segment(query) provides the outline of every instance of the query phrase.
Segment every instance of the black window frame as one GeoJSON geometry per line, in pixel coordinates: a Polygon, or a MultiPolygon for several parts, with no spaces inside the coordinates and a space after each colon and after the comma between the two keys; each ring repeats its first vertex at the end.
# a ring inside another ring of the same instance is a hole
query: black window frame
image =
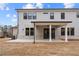
{"type": "Polygon", "coordinates": [[[71,34],[71,36],[74,36],[75,32],[74,34],[75,29],[74,28],[70,28],[71,34]]]}
{"type": "Polygon", "coordinates": [[[23,19],[36,19],[37,18],[37,14],[36,13],[28,12],[23,14],[23,19]]]}
{"type": "Polygon", "coordinates": [[[33,13],[30,13],[29,11],[28,15],[28,19],[33,19],[33,13]]]}
{"type": "Polygon", "coordinates": [[[27,19],[28,15],[27,17],[27,13],[24,13],[23,15],[23,19],[27,19]]]}
{"type": "Polygon", "coordinates": [[[65,19],[65,13],[61,13],[61,19],[65,19]]]}
{"type": "Polygon", "coordinates": [[[67,28],[67,34],[69,37],[70,33],[70,28],[67,28]]]}
{"type": "Polygon", "coordinates": [[[28,36],[29,36],[29,28],[25,28],[25,35],[28,36]]]}
{"type": "Polygon", "coordinates": [[[48,14],[48,12],[43,12],[43,14],[48,14]]]}
{"type": "Polygon", "coordinates": [[[37,15],[36,13],[33,13],[32,17],[34,18],[32,19],[36,19],[37,15]]]}
{"type": "Polygon", "coordinates": [[[50,19],[54,19],[54,13],[50,13],[50,19]]]}
{"type": "Polygon", "coordinates": [[[30,28],[30,36],[34,36],[34,28],[30,28]]]}
{"type": "Polygon", "coordinates": [[[61,28],[61,36],[64,36],[65,34],[65,28],[61,28]]]}
{"type": "Polygon", "coordinates": [[[78,14],[77,12],[76,17],[79,18],[79,13],[78,14]]]}
{"type": "MultiPolygon", "coordinates": [[[[70,36],[74,36],[75,34],[75,28],[71,27],[69,28],[68,26],[67,31],[67,35],[70,36]]],[[[65,34],[65,29],[66,28],[61,28],[61,36],[64,36],[65,34]],[[64,29],[64,31],[62,30],[64,29]]]]}

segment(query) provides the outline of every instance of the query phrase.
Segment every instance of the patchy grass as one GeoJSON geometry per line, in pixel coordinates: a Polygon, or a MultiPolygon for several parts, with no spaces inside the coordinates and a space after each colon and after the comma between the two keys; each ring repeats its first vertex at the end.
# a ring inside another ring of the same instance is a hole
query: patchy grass
{"type": "Polygon", "coordinates": [[[29,43],[13,43],[9,42],[11,43],[5,41],[9,40],[7,39],[3,39],[5,38],[1,39],[0,40],[0,54],[1,56],[5,55],[3,56],[7,55],[11,56],[12,55],[17,56],[15,55],[22,56],[28,55],[32,56],[30,55],[35,56],[46,56],[55,55],[55,56],[59,55],[60,57],[60,55],[65,56],[74,56],[72,55],[77,56],[79,56],[79,41],[71,41],[66,43],[62,42],[54,43],[56,42],[42,43],[35,43],[37,44],[29,43]]]}

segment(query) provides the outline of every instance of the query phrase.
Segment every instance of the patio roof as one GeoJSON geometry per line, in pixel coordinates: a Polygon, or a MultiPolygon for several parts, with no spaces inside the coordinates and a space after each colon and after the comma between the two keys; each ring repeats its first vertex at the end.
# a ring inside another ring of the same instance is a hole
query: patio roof
{"type": "Polygon", "coordinates": [[[56,20],[52,21],[54,20],[47,21],[49,20],[45,21],[47,20],[43,21],[45,20],[36,21],[38,20],[34,20],[30,22],[37,24],[35,25],[51,25],[49,24],[54,25],[58,25],[56,26],[60,25],[59,26],[65,25],[69,23],[72,23],[72,21],[65,20],[63,21],[54,21],[56,20]]]}
{"type": "Polygon", "coordinates": [[[49,20],[51,21],[47,20],[43,20],[37,21],[38,20],[34,20],[30,22],[35,23],[72,23],[72,21],[65,20],[63,21],[57,21],[53,20],[55,21],[49,20]]]}

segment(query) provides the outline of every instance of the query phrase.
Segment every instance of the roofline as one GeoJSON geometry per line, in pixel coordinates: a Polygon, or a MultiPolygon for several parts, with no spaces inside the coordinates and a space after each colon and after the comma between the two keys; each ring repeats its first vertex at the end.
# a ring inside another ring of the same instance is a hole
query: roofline
{"type": "Polygon", "coordinates": [[[45,8],[43,9],[15,9],[18,10],[79,10],[79,8],[45,8]]]}

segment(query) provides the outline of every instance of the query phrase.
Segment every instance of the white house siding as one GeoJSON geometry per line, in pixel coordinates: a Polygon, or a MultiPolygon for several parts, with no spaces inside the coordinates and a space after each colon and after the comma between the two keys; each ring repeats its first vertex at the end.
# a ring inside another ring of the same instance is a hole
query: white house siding
{"type": "MultiPolygon", "coordinates": [[[[75,28],[74,33],[76,35],[72,36],[68,36],[68,39],[79,39],[79,18],[76,17],[76,13],[78,12],[68,12],[64,13],[66,14],[66,19],[72,20],[72,23],[68,24],[67,23],[67,27],[71,27],[75,28]]],[[[64,36],[61,36],[61,29],[58,30],[59,33],[58,34],[59,36],[57,37],[64,39],[64,36]]],[[[63,25],[63,27],[64,27],[64,26],[63,25]]]]}
{"type": "MultiPolygon", "coordinates": [[[[52,11],[51,13],[54,13],[54,19],[50,19],[50,13],[48,10],[48,14],[42,14],[45,12],[37,12],[37,20],[53,20],[58,21],[62,21],[61,18],[61,12],[54,12],[52,11]]],[[[68,13],[67,15],[68,12],[64,12],[66,13],[66,17],[67,18],[62,20],[69,20],[67,17],[69,17],[68,13]]]]}
{"type": "MultiPolygon", "coordinates": [[[[37,19],[36,20],[50,20],[50,12],[54,12],[54,19],[51,19],[51,20],[55,20],[55,21],[63,21],[61,20],[61,12],[65,12],[65,19],[62,19],[66,21],[66,20],[72,20],[72,23],[69,24],[67,24],[67,27],[74,27],[75,28],[75,35],[74,36],[68,36],[68,38],[73,38],[73,39],[76,39],[79,38],[79,18],[76,17],[76,14],[77,12],[75,11],[74,13],[73,11],[59,10],[59,11],[55,11],[55,10],[53,11],[52,10],[50,11],[50,10],[49,11],[45,11],[43,10],[43,11],[40,11],[40,12],[38,11],[38,12],[36,12],[37,13],[37,19]],[[44,16],[44,14],[43,14],[44,12],[48,12],[48,14],[44,16]]],[[[18,15],[19,15],[19,27],[18,27],[19,29],[18,29],[18,39],[34,39],[34,36],[25,36],[25,29],[27,26],[28,28],[34,27],[34,24],[33,23],[31,23],[32,20],[29,19],[23,19],[23,13],[28,12],[29,10],[26,10],[26,11],[21,11],[21,12],[19,10],[18,15]]],[[[64,39],[64,36],[61,36],[61,29],[59,28],[56,29],[56,37],[58,40],[59,38],[63,38],[64,39]]],[[[37,28],[38,30],[37,30],[37,38],[41,38],[42,39],[42,36],[44,36],[41,34],[40,33],[43,33],[43,30],[42,31],[43,27],[42,28],[39,27],[39,30],[38,27],[37,28]],[[41,30],[40,30],[41,29],[41,30]]],[[[31,10],[33,12],[34,10],[31,10]]]]}
{"type": "Polygon", "coordinates": [[[25,36],[25,28],[28,27],[26,28],[35,27],[32,25],[35,25],[31,23],[31,20],[25,19],[23,19],[23,13],[22,12],[18,14],[19,16],[19,25],[18,29],[19,27],[18,34],[18,39],[34,39],[34,36],[25,36]]]}

